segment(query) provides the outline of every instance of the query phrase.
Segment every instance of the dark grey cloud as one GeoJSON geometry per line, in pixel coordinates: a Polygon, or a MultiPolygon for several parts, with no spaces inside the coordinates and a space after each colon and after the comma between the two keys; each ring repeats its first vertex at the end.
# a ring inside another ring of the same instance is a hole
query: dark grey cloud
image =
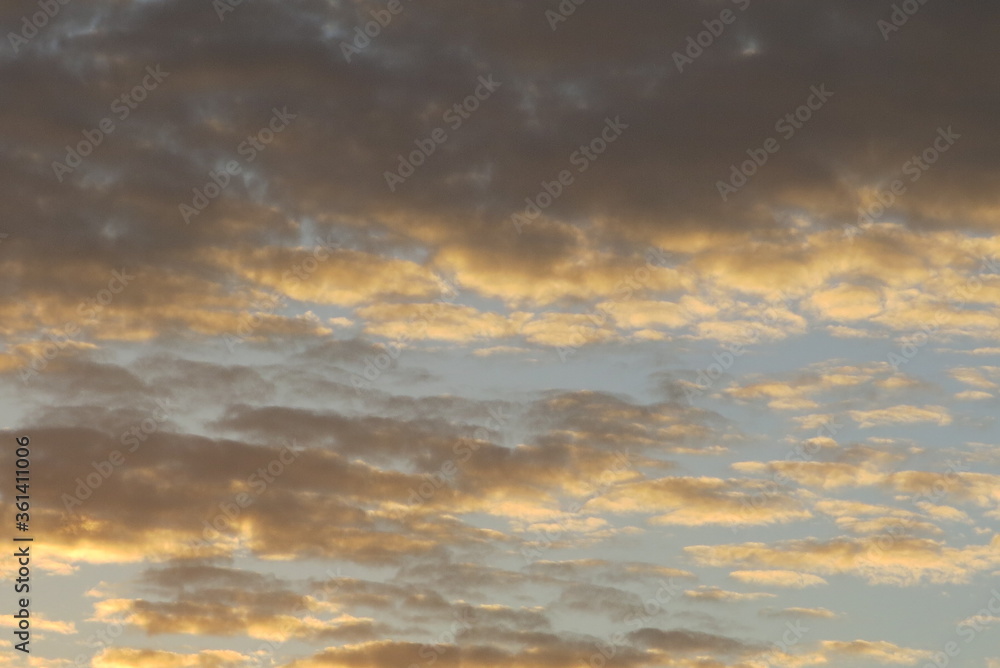
{"type": "MultiPolygon", "coordinates": [[[[787,0],[752,3],[682,74],[671,56],[732,2],[587,4],[552,32],[544,16],[546,5],[510,0],[473,12],[452,0],[409,5],[350,63],[341,54],[341,42],[369,18],[369,6],[314,1],[245,3],[220,21],[209,3],[179,1],[67,5],[31,42],[0,57],[0,84],[19,93],[3,101],[6,126],[0,169],[9,207],[6,250],[24,261],[8,291],[87,296],[93,287],[51,267],[86,259],[100,266],[170,266],[185,275],[215,282],[231,279],[231,268],[206,260],[204,249],[299,241],[302,221],[315,220],[321,229],[339,228],[355,248],[390,249],[419,259],[447,247],[486,265],[543,277],[551,261],[578,251],[579,238],[540,224],[517,236],[506,220],[563,167],[572,151],[598,134],[606,116],[620,116],[631,127],[548,212],[557,219],[589,226],[589,238],[618,250],[682,229],[731,231],[771,226],[788,211],[801,210],[822,223],[835,226],[855,221],[856,188],[877,183],[934,140],[938,127],[953,126],[962,142],[899,203],[910,224],[995,230],[995,146],[992,123],[999,99],[983,77],[996,69],[996,54],[972,46],[987,39],[1000,9],[931,2],[885,42],[876,21],[890,17],[891,6],[851,0],[812,6],[787,0]],[[190,225],[183,224],[177,209],[246,138],[265,125],[277,106],[298,116],[249,166],[252,180],[237,179],[190,225]],[[726,204],[713,185],[753,148],[775,133],[775,121],[804,102],[812,85],[826,84],[835,96],[726,204]],[[389,194],[382,174],[441,123],[444,111],[470,94],[479,76],[494,74],[503,84],[396,193],[389,194]],[[52,175],[51,162],[111,113],[111,102],[141,81],[147,65],[170,73],[61,184],[52,175]]],[[[4,12],[4,26],[19,25],[19,8],[4,12]]]]}

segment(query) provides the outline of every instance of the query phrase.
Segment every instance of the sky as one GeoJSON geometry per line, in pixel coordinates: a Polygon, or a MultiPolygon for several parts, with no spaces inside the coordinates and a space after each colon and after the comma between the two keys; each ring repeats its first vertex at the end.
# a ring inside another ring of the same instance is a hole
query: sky
{"type": "Polygon", "coordinates": [[[11,546],[30,545],[30,591],[16,594],[17,556],[0,559],[4,583],[0,668],[843,668],[886,666],[1000,668],[1000,430],[1000,213],[995,39],[1000,18],[997,3],[866,0],[488,0],[20,0],[0,6],[0,187],[5,205],[0,222],[0,498],[11,546]],[[31,487],[17,490],[18,439],[27,439],[31,487]],[[14,634],[21,597],[28,597],[30,645],[14,634]]]}

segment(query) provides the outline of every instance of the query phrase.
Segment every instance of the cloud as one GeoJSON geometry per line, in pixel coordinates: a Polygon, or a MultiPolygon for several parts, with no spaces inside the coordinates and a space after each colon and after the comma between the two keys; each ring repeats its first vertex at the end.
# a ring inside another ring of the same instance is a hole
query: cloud
{"type": "Polygon", "coordinates": [[[783,461],[755,462],[736,462],[731,465],[734,470],[745,474],[778,476],[779,480],[789,479],[802,485],[824,489],[836,489],[842,487],[856,487],[876,484],[885,478],[885,474],[869,464],[858,464],[843,462],[799,461],[783,461]]]}
{"type": "Polygon", "coordinates": [[[45,614],[34,614],[32,620],[32,624],[34,628],[63,635],[74,635],[78,632],[75,623],[50,619],[45,614]]]}
{"type": "MultiPolygon", "coordinates": [[[[28,44],[0,53],[0,82],[11,91],[0,183],[7,205],[0,245],[0,376],[7,388],[4,437],[30,432],[38,457],[30,510],[50,549],[32,564],[75,585],[100,570],[89,590],[101,619],[119,613],[157,642],[148,649],[113,647],[94,659],[98,668],[246,666],[250,656],[207,648],[212,638],[296,640],[275,663],[293,666],[409,667],[430,650],[442,666],[567,668],[591,661],[601,621],[621,619],[672,578],[685,578],[693,601],[719,601],[711,616],[686,616],[697,628],[631,628],[608,663],[620,668],[744,668],[761,663],[766,644],[728,636],[732,628],[753,636],[757,604],[785,618],[830,619],[827,608],[795,608],[797,591],[736,593],[702,583],[721,567],[745,588],[820,586],[832,575],[897,586],[964,584],[1000,567],[988,520],[1000,517],[992,444],[938,446],[946,428],[990,432],[997,367],[956,365],[947,355],[993,355],[1000,321],[1000,201],[986,156],[997,155],[1000,137],[981,103],[982,71],[995,71],[1000,55],[957,47],[991,38],[1000,7],[937,3],[911,19],[887,49],[877,24],[890,10],[855,0],[812,6],[790,0],[758,3],[683,72],[673,55],[712,21],[704,3],[588,3],[554,28],[538,3],[501,0],[475,10],[452,0],[408,4],[348,59],[344,46],[387,9],[368,2],[234,2],[222,21],[204,1],[67,3],[28,44]],[[887,188],[940,133],[958,133],[957,144],[886,205],[887,188]],[[169,71],[167,81],[121,119],[108,104],[140,82],[148,65],[169,71]],[[834,92],[829,103],[788,137],[775,126],[819,85],[834,92]],[[738,191],[721,198],[719,187],[773,134],[781,145],[738,191]],[[107,116],[116,129],[66,174],[52,171],[107,116]],[[681,399],[692,378],[729,354],[734,360],[700,403],[681,399]],[[401,184],[385,181],[440,127],[447,136],[401,184]],[[503,84],[457,125],[448,120],[484,76],[503,84]],[[577,159],[610,119],[628,127],[583,169],[577,159]],[[245,150],[277,108],[294,118],[264,149],[245,150]],[[470,609],[477,620],[438,652],[423,643],[470,609]],[[761,542],[718,544],[720,528],[761,527],[761,542]],[[340,586],[338,602],[320,601],[308,592],[314,578],[340,586]],[[326,562],[358,566],[358,577],[321,575],[311,568],[326,562]],[[976,467],[942,474],[942,455],[976,467]],[[511,219],[528,206],[539,214],[518,230],[511,219]],[[295,460],[267,473],[287,443],[295,460]],[[912,84],[941,94],[913,103],[912,84]],[[526,566],[519,558],[536,547],[546,559],[526,566]],[[857,430],[895,439],[851,441],[857,430]],[[590,623],[563,633],[564,616],[590,623]],[[178,207],[204,199],[188,221],[178,207]],[[835,424],[838,434],[795,435],[835,424]],[[240,174],[219,175],[230,160],[240,174]]],[[[925,660],[927,655],[880,639],[860,640],[853,608],[832,640],[817,638],[800,654],[772,653],[767,661],[788,666],[925,660]]],[[[58,654],[81,620],[38,620],[58,654]]],[[[0,14],[17,31],[24,10],[7,3],[0,14]]]]}
{"type": "Polygon", "coordinates": [[[774,598],[776,595],[769,593],[743,593],[724,590],[717,587],[703,585],[694,590],[688,590],[684,592],[684,597],[691,600],[720,603],[739,602],[761,599],[762,598],[774,598]]]}
{"type": "Polygon", "coordinates": [[[841,284],[833,288],[815,293],[807,300],[807,304],[814,309],[825,319],[840,322],[847,322],[867,320],[881,313],[883,307],[880,290],[865,286],[841,284]]]}
{"type": "Polygon", "coordinates": [[[844,616],[824,608],[816,608],[790,607],[789,608],[779,609],[768,608],[761,610],[758,614],[764,617],[794,619],[798,619],[804,617],[818,619],[836,619],[844,616]]]}
{"type": "Polygon", "coordinates": [[[653,524],[692,526],[716,524],[766,524],[790,522],[811,517],[811,513],[792,495],[765,492],[764,486],[754,481],[705,477],[668,477],[652,480],[625,484],[613,489],[603,496],[588,503],[587,507],[597,511],[617,513],[662,513],[650,519],[653,524]]]}
{"type": "Polygon", "coordinates": [[[641,597],[634,593],[603,586],[583,584],[575,584],[562,589],[557,605],[576,612],[583,612],[606,615],[611,619],[617,621],[623,621],[630,615],[642,610],[643,601],[641,597]]]}
{"type": "Polygon", "coordinates": [[[964,367],[956,367],[949,370],[949,375],[963,383],[979,389],[997,389],[1000,385],[989,379],[990,376],[997,377],[1000,373],[1000,367],[985,366],[980,368],[964,367]]]}
{"type": "Polygon", "coordinates": [[[148,650],[112,647],[104,650],[93,658],[94,668],[235,668],[248,662],[249,657],[234,651],[226,650],[207,650],[194,654],[184,654],[161,650],[148,650]]]}
{"type": "Polygon", "coordinates": [[[682,630],[675,630],[667,631],[651,628],[646,628],[629,633],[628,637],[639,644],[665,652],[706,653],[715,653],[727,655],[750,653],[759,651],[761,647],[718,635],[682,630]]]}
{"type": "Polygon", "coordinates": [[[557,561],[539,560],[524,568],[529,572],[560,578],[584,578],[592,576],[612,582],[638,582],[673,578],[686,579],[696,579],[695,575],[688,571],[655,564],[639,562],[619,562],[600,559],[579,559],[557,561]]]}
{"type": "Polygon", "coordinates": [[[920,650],[901,647],[886,641],[867,641],[863,640],[845,641],[828,641],[820,641],[821,651],[846,657],[867,659],[886,664],[895,664],[908,665],[924,660],[929,660],[934,656],[934,652],[926,650],[920,650]]]}
{"type": "Polygon", "coordinates": [[[764,571],[732,571],[729,576],[744,583],[762,586],[794,588],[802,588],[829,584],[822,578],[814,575],[785,570],[768,570],[764,571]]]}
{"type": "Polygon", "coordinates": [[[896,424],[905,424],[925,422],[936,422],[938,426],[946,426],[953,421],[947,408],[942,406],[928,406],[920,407],[908,405],[899,405],[888,408],[869,410],[853,410],[848,413],[853,420],[862,428],[866,428],[896,424]]]}
{"type": "Polygon", "coordinates": [[[890,584],[900,586],[912,586],[923,582],[938,583],[967,583],[974,575],[992,569],[999,559],[995,553],[995,545],[1000,539],[995,539],[991,544],[950,547],[941,542],[923,538],[905,537],[894,538],[889,533],[877,537],[837,538],[823,541],[812,538],[786,540],[772,545],[761,543],[728,544],[712,546],[698,545],[684,547],[685,552],[701,566],[788,569],[823,575],[853,575],[873,584],[890,584]]]}

